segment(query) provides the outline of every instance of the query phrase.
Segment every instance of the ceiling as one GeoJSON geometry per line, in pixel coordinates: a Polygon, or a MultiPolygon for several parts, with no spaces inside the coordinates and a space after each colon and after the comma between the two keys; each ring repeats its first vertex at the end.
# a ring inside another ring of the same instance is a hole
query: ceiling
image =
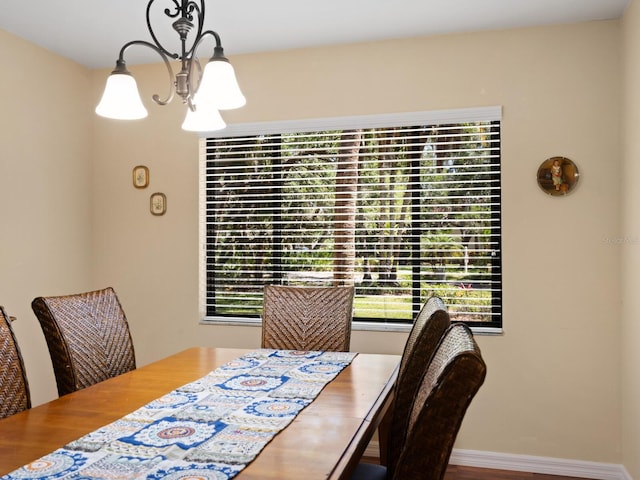
{"type": "MultiPolygon", "coordinates": [[[[219,1],[207,0],[205,28],[219,32],[227,56],[238,54],[426,35],[570,23],[619,18],[632,0],[324,0],[311,3],[303,0],[235,0],[219,1]]],[[[121,46],[131,40],[151,40],[145,21],[146,0],[30,0],[4,2],[0,10],[0,28],[91,68],[114,67],[121,46]]],[[[135,47],[127,51],[127,64],[158,62],[161,58],[150,49],[135,47]]],[[[169,28],[169,22],[156,32],[166,48],[174,50],[178,43],[176,34],[169,28]]],[[[176,0],[153,0],[160,10],[172,6],[176,0]]],[[[160,14],[153,19],[167,18],[160,14]]]]}

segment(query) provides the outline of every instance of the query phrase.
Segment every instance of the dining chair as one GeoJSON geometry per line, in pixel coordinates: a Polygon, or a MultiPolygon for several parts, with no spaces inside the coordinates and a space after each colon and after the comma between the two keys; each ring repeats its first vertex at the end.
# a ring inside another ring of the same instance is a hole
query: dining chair
{"type": "Polygon", "coordinates": [[[304,350],[349,351],[350,344],[354,291],[354,286],[328,287],[306,287],[266,285],[264,289],[264,295],[262,319],[262,348],[304,350]]]}
{"type": "Polygon", "coordinates": [[[0,418],[5,418],[14,414],[25,410],[31,408],[30,392],[24,364],[16,338],[11,325],[11,318],[6,313],[4,307],[0,306],[0,418]]]}
{"type": "Polygon", "coordinates": [[[391,462],[386,466],[370,463],[359,463],[350,480],[398,480],[402,479],[443,480],[455,440],[469,405],[483,383],[486,375],[486,366],[480,351],[469,328],[461,323],[454,323],[447,330],[422,378],[414,401],[410,411],[407,435],[397,461],[391,462]]]}
{"type": "Polygon", "coordinates": [[[408,338],[402,355],[394,392],[394,399],[387,431],[386,443],[383,435],[381,435],[381,446],[386,455],[383,461],[394,463],[398,457],[405,440],[411,407],[420,384],[421,379],[435,352],[439,343],[450,324],[450,318],[446,306],[440,297],[432,296],[425,303],[416,318],[408,338]]]}
{"type": "Polygon", "coordinates": [[[51,357],[59,395],[64,395],[132,370],[136,368],[134,348],[127,320],[119,300],[113,288],[109,287],[101,290],[62,296],[38,297],[33,300],[32,308],[41,325],[51,357]]]}

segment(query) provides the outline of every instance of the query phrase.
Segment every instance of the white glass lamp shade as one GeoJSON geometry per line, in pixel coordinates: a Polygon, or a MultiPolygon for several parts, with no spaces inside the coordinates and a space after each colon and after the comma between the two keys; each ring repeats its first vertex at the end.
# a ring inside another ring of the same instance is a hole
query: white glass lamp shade
{"type": "Polygon", "coordinates": [[[214,105],[218,110],[224,110],[240,108],[246,104],[246,100],[238,85],[233,67],[226,59],[218,59],[214,58],[209,61],[205,67],[199,88],[197,94],[199,101],[214,105]]]}
{"type": "Polygon", "coordinates": [[[196,110],[194,111],[187,107],[187,113],[184,121],[182,125],[183,130],[195,132],[206,132],[220,130],[225,128],[226,124],[217,109],[212,107],[207,107],[202,104],[196,104],[196,110]]]}
{"type": "Polygon", "coordinates": [[[138,91],[137,84],[133,76],[128,73],[112,73],[108,78],[106,84],[101,100],[94,111],[101,116],[114,119],[129,120],[145,118],[148,113],[142,102],[138,91]]]}

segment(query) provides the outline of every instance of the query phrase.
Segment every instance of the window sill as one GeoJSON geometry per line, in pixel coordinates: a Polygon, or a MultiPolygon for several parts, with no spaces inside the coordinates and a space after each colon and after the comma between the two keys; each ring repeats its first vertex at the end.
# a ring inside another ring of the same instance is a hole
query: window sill
{"type": "MultiPolygon", "coordinates": [[[[237,317],[217,317],[205,317],[200,321],[200,325],[237,326],[261,327],[261,319],[257,318],[237,317]]],[[[376,323],[377,322],[354,322],[352,325],[352,331],[393,332],[409,333],[412,325],[406,324],[376,323]]],[[[503,335],[503,330],[499,328],[472,327],[471,329],[474,335],[503,335]]]]}

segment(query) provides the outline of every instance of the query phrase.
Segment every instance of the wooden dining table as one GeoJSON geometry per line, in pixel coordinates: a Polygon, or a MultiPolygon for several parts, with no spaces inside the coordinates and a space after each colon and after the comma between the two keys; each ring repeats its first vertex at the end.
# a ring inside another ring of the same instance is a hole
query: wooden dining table
{"type": "MultiPolygon", "coordinates": [[[[348,479],[371,439],[388,412],[393,396],[393,388],[400,359],[399,355],[361,354],[355,356],[351,364],[323,389],[316,399],[295,418],[292,423],[273,438],[256,458],[235,477],[239,480],[262,479],[298,480],[331,479],[348,479]]],[[[8,473],[53,451],[82,436],[119,419],[146,404],[180,387],[251,351],[242,349],[194,347],[140,368],[9,417],[0,421],[0,476],[8,473]]]]}

